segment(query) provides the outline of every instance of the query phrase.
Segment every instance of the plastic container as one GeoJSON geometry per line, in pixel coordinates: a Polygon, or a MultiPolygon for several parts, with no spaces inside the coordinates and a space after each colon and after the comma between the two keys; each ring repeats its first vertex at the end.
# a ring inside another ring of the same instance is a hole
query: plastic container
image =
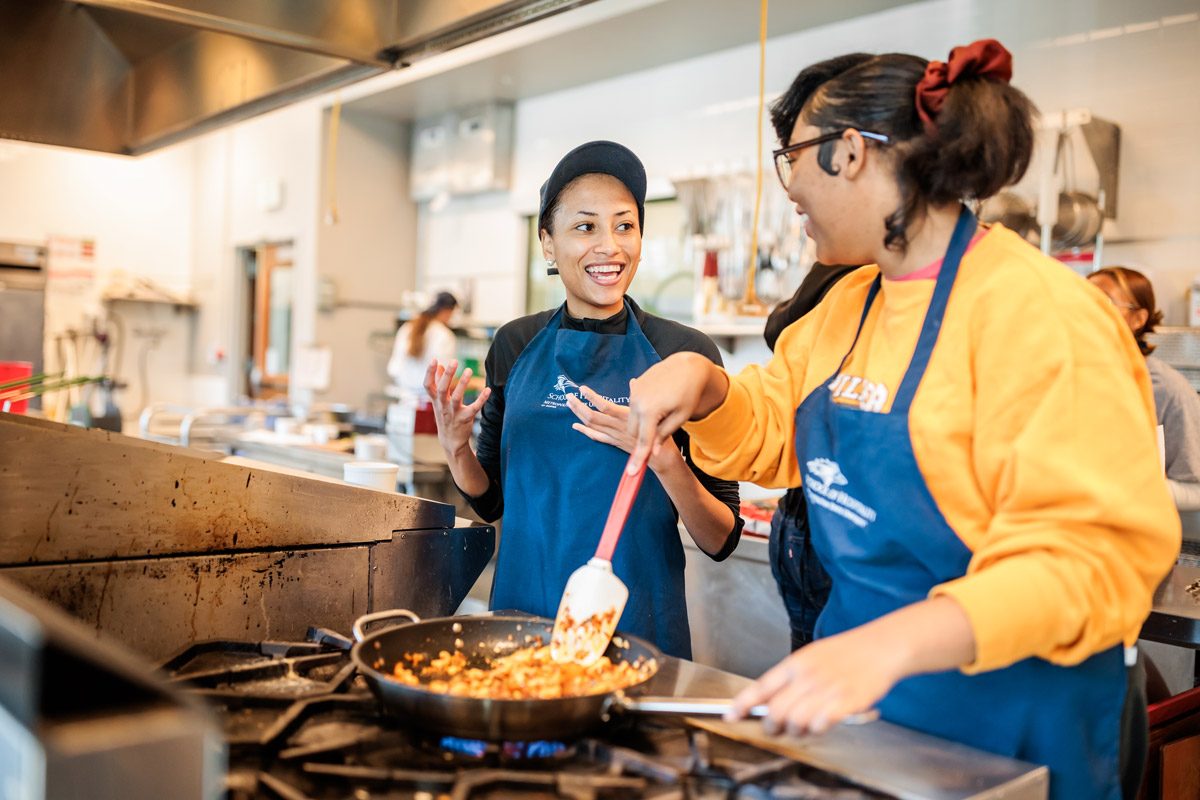
{"type": "MultiPolygon", "coordinates": [[[[33,363],[25,361],[0,361],[0,384],[31,377],[33,373],[33,363]]],[[[8,411],[12,413],[26,413],[28,400],[11,401],[8,408],[4,408],[4,401],[0,401],[0,411],[8,411]]],[[[7,394],[10,390],[0,390],[0,394],[7,394]]]]}
{"type": "Polygon", "coordinates": [[[377,461],[354,461],[343,464],[343,478],[347,483],[388,492],[396,492],[399,470],[399,465],[393,463],[377,461]]]}
{"type": "Polygon", "coordinates": [[[317,423],[303,425],[303,431],[313,443],[323,445],[333,441],[339,437],[340,431],[338,425],[331,423],[317,423]]]}

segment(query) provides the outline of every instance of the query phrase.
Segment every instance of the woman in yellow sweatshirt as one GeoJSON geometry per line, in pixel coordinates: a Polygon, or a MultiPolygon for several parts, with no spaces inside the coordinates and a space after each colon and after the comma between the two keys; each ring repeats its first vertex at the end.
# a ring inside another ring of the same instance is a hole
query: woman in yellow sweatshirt
{"type": "Polygon", "coordinates": [[[694,354],[673,354],[632,382],[630,422],[642,457],[685,423],[696,462],[712,474],[777,487],[804,485],[815,548],[834,580],[828,605],[817,622],[817,642],[790,655],[736,699],[738,713],[767,702],[769,730],[820,731],[851,714],[877,707],[888,720],[993,752],[1049,765],[1053,798],[1119,798],[1120,727],[1126,699],[1127,655],[1150,608],[1153,589],[1171,567],[1180,542],[1179,523],[1157,458],[1153,399],[1144,360],[1111,304],[1079,278],[1001,226],[981,227],[962,201],[983,199],[1022,177],[1031,157],[1033,106],[1010,84],[1011,56],[998,42],[986,40],[953,50],[947,64],[899,54],[877,56],[832,78],[801,102],[786,94],[773,111],[794,116],[789,145],[775,152],[779,175],[825,262],[871,264],[844,278],[814,311],[781,334],[772,361],[733,377],[694,354]]]}

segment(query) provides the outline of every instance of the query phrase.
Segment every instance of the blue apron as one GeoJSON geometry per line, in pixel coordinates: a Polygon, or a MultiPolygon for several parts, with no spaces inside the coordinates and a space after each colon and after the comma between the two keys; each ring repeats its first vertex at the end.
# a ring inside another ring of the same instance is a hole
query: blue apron
{"type": "MultiPolygon", "coordinates": [[[[626,303],[627,323],[625,336],[562,329],[562,306],[516,359],[505,385],[505,412],[501,445],[501,467],[505,512],[490,606],[554,618],[569,574],[593,557],[628,455],[616,447],[592,441],[570,427],[577,419],[566,403],[567,394],[578,396],[578,385],[585,385],[618,404],[628,405],[629,381],[660,360],[626,303]]],[[[657,477],[648,470],[612,560],[614,572],[631,590],[618,630],[650,640],[669,655],[691,658],[691,643],[684,589],[684,556],[674,508],[657,477]]]]}
{"type": "MultiPolygon", "coordinates": [[[[832,593],[815,629],[818,637],[837,634],[926,598],[933,586],[965,575],[972,554],[943,517],[920,473],[911,443],[908,416],[911,403],[934,348],[959,264],[976,227],[976,219],[964,207],[944,259],[914,353],[888,413],[877,413],[835,403],[829,388],[853,350],[882,281],[877,278],[868,295],[853,345],[825,387],[811,393],[796,411],[796,443],[815,549],[832,576],[832,593]]],[[[1073,667],[1060,667],[1033,657],[1001,669],[968,677],[957,670],[909,678],[898,683],[878,705],[883,717],[892,722],[995,753],[1050,766],[1052,798],[1119,799],[1118,758],[1121,713],[1127,688],[1123,649],[1117,645],[1073,667]]]]}

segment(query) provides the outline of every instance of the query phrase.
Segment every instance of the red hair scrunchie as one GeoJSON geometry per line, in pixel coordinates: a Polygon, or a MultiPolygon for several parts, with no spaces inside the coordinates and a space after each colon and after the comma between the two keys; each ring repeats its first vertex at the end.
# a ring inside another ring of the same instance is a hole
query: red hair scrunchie
{"type": "Polygon", "coordinates": [[[915,103],[918,114],[924,124],[926,133],[933,136],[937,129],[936,119],[942,108],[950,86],[960,79],[977,77],[1007,83],[1012,77],[1012,54],[996,39],[982,39],[965,46],[956,47],[951,50],[948,62],[930,61],[922,78],[917,84],[915,92],[915,103]]]}

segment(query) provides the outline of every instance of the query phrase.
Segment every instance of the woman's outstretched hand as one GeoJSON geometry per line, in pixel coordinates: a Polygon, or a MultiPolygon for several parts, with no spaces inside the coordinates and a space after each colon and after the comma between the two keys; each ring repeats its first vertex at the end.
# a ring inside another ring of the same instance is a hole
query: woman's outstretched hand
{"type": "Polygon", "coordinates": [[[866,712],[882,700],[896,683],[908,677],[960,668],[976,660],[976,640],[969,617],[956,600],[944,595],[911,604],[849,631],[815,641],[791,654],[735,697],[729,719],[743,718],[755,705],[766,704],[769,712],[762,722],[769,733],[787,732],[794,735],[824,731],[848,717],[866,712]]]}
{"type": "Polygon", "coordinates": [[[455,359],[443,364],[436,360],[431,361],[424,380],[424,387],[432,399],[440,442],[447,453],[452,454],[459,452],[464,448],[468,448],[474,420],[483,407],[491,393],[490,387],[483,389],[473,403],[464,404],[463,399],[466,386],[473,372],[468,367],[456,381],[454,377],[458,364],[455,359]]]}
{"type": "Polygon", "coordinates": [[[701,354],[690,352],[681,352],[669,356],[630,382],[630,400],[627,424],[628,435],[634,440],[629,469],[636,469],[662,447],[663,443],[687,421],[704,417],[723,401],[728,390],[728,380],[723,370],[701,354]]]}
{"type": "MultiPolygon", "coordinates": [[[[569,395],[567,401],[568,406],[580,421],[571,427],[594,441],[612,445],[628,453],[633,453],[635,440],[628,427],[629,408],[612,402],[586,386],[579,386],[580,398],[569,395]]],[[[650,456],[648,466],[652,471],[659,473],[682,460],[677,448],[659,447],[650,456]]]]}
{"type": "Polygon", "coordinates": [[[765,704],[769,711],[762,724],[768,733],[797,735],[822,732],[848,717],[868,711],[884,697],[902,675],[898,656],[882,649],[869,633],[861,628],[814,642],[796,651],[765,673],[754,684],[735,696],[730,719],[742,718],[755,706],[765,704]]]}

